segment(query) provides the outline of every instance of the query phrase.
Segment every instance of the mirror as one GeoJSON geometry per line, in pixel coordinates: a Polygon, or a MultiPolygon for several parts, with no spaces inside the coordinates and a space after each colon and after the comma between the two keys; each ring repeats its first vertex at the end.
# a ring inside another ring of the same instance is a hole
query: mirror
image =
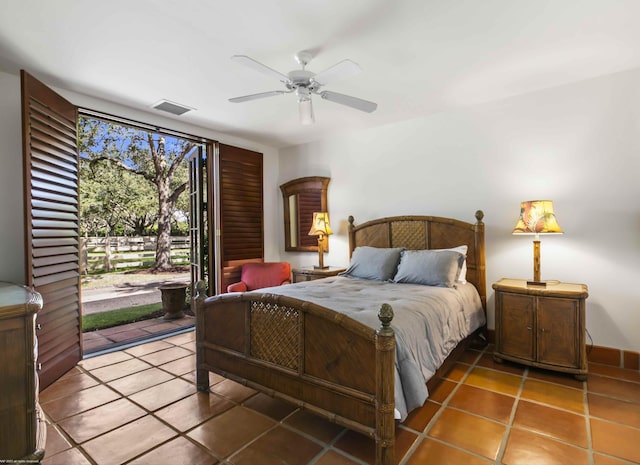
{"type": "MultiPolygon", "coordinates": [[[[314,176],[295,179],[279,186],[283,196],[285,241],[285,251],[318,251],[317,236],[308,235],[311,225],[314,212],[328,212],[327,197],[327,191],[330,178],[314,176]]],[[[324,241],[325,245],[325,251],[328,251],[328,241],[324,241]]]]}

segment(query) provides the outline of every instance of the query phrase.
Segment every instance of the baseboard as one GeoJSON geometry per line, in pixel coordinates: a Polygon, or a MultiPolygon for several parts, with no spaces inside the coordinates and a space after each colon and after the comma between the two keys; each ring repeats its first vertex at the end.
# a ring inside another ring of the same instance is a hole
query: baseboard
{"type": "Polygon", "coordinates": [[[640,353],[626,350],[599,346],[591,346],[587,348],[587,357],[589,362],[604,364],[633,370],[640,370],[640,353]]]}
{"type": "MultiPolygon", "coordinates": [[[[588,362],[608,365],[616,367],[640,371],[640,353],[621,349],[598,346],[587,346],[587,356],[588,362]]],[[[495,343],[495,330],[489,329],[487,331],[487,336],[488,342],[492,344],[495,343]]]]}

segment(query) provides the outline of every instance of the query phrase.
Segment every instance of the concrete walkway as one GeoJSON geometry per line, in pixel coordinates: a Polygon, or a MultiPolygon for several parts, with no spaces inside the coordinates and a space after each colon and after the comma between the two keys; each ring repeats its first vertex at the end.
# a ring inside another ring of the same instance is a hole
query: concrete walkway
{"type": "Polygon", "coordinates": [[[124,308],[161,302],[161,293],[158,288],[164,284],[179,282],[190,283],[190,273],[166,273],[161,275],[147,274],[121,274],[105,278],[105,283],[100,282],[99,277],[86,284],[82,284],[82,311],[83,315],[124,308]]]}
{"type": "MultiPolygon", "coordinates": [[[[124,308],[162,302],[159,286],[166,284],[178,282],[189,283],[191,274],[187,273],[140,274],[132,273],[121,273],[83,278],[82,289],[82,314],[85,315],[124,308]]],[[[83,333],[83,351],[85,356],[89,354],[112,349],[191,327],[195,324],[195,318],[186,314],[183,318],[172,320],[166,320],[162,317],[150,319],[109,328],[83,333]]]]}

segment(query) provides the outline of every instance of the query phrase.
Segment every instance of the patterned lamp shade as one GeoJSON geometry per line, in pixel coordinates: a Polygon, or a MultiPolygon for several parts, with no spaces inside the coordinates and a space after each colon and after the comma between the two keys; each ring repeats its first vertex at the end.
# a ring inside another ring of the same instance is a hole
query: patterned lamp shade
{"type": "Polygon", "coordinates": [[[314,212],[312,222],[311,228],[308,234],[311,235],[318,235],[318,241],[319,265],[313,267],[316,269],[326,269],[330,267],[324,265],[323,256],[325,248],[325,241],[329,240],[325,236],[331,235],[332,231],[329,224],[329,216],[327,212],[314,212]]]}
{"type": "Polygon", "coordinates": [[[556,219],[554,212],[552,200],[534,200],[521,202],[520,215],[512,234],[535,234],[558,233],[564,233],[556,219]]]}
{"type": "Polygon", "coordinates": [[[311,228],[308,234],[311,235],[331,235],[332,233],[329,222],[329,216],[327,212],[314,212],[312,222],[311,228]]]}

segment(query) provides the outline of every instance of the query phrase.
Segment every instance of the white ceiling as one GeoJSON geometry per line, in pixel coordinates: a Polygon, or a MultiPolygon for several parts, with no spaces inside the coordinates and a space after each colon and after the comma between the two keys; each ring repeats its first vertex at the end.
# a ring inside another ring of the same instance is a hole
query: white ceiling
{"type": "Polygon", "coordinates": [[[453,108],[497,99],[634,68],[640,67],[640,0],[106,0],[0,0],[0,70],[15,73],[22,68],[50,85],[150,111],[153,104],[164,98],[196,109],[176,119],[277,147],[303,143],[343,131],[386,124],[453,108]],[[284,88],[279,82],[230,60],[233,54],[245,54],[283,73],[299,68],[293,54],[306,49],[315,55],[307,69],[318,72],[348,57],[364,69],[359,75],[323,88],[378,102],[378,111],[368,114],[314,97],[316,125],[300,126],[295,96],[291,94],[237,104],[228,102],[227,98],[284,88]]]}

